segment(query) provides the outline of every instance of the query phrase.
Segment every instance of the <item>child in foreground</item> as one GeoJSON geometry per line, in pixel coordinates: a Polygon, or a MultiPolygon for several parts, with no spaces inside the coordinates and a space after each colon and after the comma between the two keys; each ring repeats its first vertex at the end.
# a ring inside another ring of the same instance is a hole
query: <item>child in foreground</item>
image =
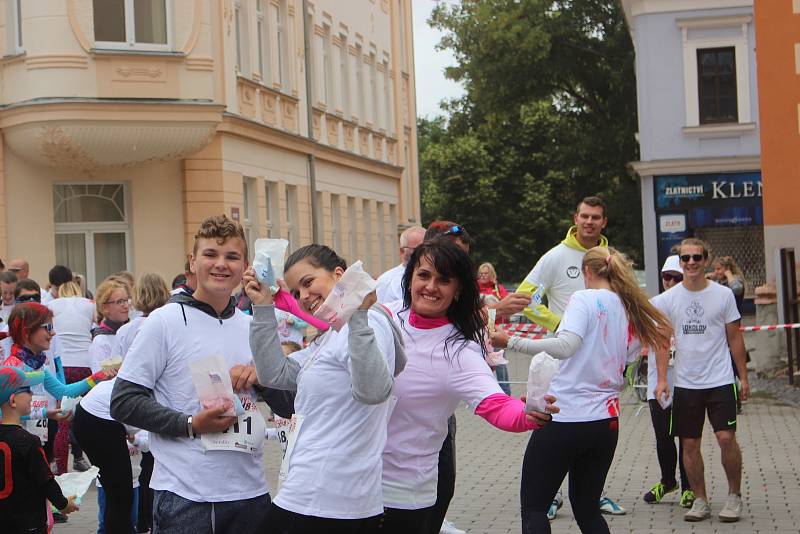
{"type": "Polygon", "coordinates": [[[49,467],[38,438],[23,429],[21,422],[22,417],[30,414],[32,396],[31,387],[44,381],[44,372],[26,373],[15,367],[1,366],[0,371],[0,408],[2,412],[2,423],[0,427],[0,456],[3,464],[11,468],[5,469],[0,489],[0,523],[8,534],[26,533],[43,534],[49,532],[47,508],[49,500],[63,515],[79,510],[74,497],[65,498],[49,467]]]}

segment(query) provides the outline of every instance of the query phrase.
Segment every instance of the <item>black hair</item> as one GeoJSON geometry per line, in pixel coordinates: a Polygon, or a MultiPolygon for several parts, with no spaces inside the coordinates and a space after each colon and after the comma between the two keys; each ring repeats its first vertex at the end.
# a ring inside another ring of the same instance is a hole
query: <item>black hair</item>
{"type": "Polygon", "coordinates": [[[65,283],[73,280],[73,274],[70,268],[62,265],[56,265],[49,270],[48,277],[49,283],[53,286],[57,287],[65,283]]]}
{"type": "Polygon", "coordinates": [[[343,270],[347,268],[346,262],[332,249],[324,245],[316,244],[311,244],[300,248],[293,252],[287,259],[284,266],[284,272],[288,271],[294,265],[302,261],[307,261],[316,268],[323,268],[332,273],[337,267],[341,267],[343,270]]]}
{"type": "Polygon", "coordinates": [[[4,271],[0,273],[0,282],[5,283],[17,283],[18,279],[16,273],[9,271],[4,271]]]}
{"type": "Polygon", "coordinates": [[[481,311],[480,293],[474,273],[474,266],[468,254],[445,235],[429,241],[425,241],[417,247],[409,259],[403,277],[403,309],[408,310],[411,306],[411,285],[414,273],[423,257],[427,258],[441,276],[456,280],[460,287],[457,298],[453,300],[447,311],[447,317],[456,329],[445,341],[445,358],[451,361],[451,349],[457,342],[456,353],[470,341],[475,342],[480,348],[482,355],[486,356],[485,338],[486,334],[486,326],[481,311]]]}
{"type": "Polygon", "coordinates": [[[41,292],[41,289],[37,282],[31,279],[21,279],[17,284],[15,290],[15,298],[18,298],[22,290],[41,292]]]}
{"type": "Polygon", "coordinates": [[[185,274],[181,273],[176,276],[175,277],[172,282],[171,286],[173,290],[185,285],[187,281],[185,274]]]}

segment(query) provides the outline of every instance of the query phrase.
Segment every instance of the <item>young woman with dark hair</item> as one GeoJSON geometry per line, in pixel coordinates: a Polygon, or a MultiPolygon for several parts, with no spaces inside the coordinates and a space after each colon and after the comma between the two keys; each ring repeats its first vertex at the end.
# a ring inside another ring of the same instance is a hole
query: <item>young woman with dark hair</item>
{"type": "MultiPolygon", "coordinates": [[[[398,401],[389,422],[387,442],[383,455],[383,492],[385,511],[381,533],[422,533],[441,526],[440,518],[431,518],[437,498],[438,454],[448,431],[448,419],[460,401],[495,427],[512,432],[524,432],[538,428],[549,417],[544,414],[525,414],[523,402],[503,393],[484,359],[485,324],[472,262],[464,251],[450,240],[439,238],[419,245],[408,262],[403,280],[404,300],[390,305],[400,324],[408,360],[404,372],[396,378],[394,391],[398,401]]],[[[552,405],[548,410],[554,413],[559,410],[552,405]]]]}
{"type": "MultiPolygon", "coordinates": [[[[391,403],[390,398],[395,376],[402,370],[405,362],[399,331],[384,309],[375,305],[376,293],[370,293],[340,332],[330,329],[319,335],[306,349],[284,357],[279,340],[272,296],[265,284],[259,284],[251,268],[244,275],[245,289],[253,304],[253,320],[250,327],[250,342],[261,386],[296,391],[295,410],[296,430],[284,462],[288,467],[280,492],[272,504],[266,522],[275,534],[308,534],[322,532],[335,534],[370,533],[378,526],[383,510],[381,494],[381,456],[386,440],[386,429],[391,403]]],[[[324,302],[346,269],[346,262],[327,246],[312,244],[295,251],[286,262],[284,270],[286,283],[304,311],[312,314],[324,302]]]]}
{"type": "Polygon", "coordinates": [[[509,336],[501,330],[491,337],[494,345],[532,354],[543,351],[563,361],[550,387],[550,392],[559,398],[561,410],[549,426],[530,440],[524,457],[521,486],[522,534],[547,533],[551,531],[547,513],[565,477],[569,472],[569,496],[577,524],[583,533],[607,533],[610,529],[601,514],[599,503],[608,470],[612,462],[618,438],[619,394],[625,384],[623,376],[626,363],[637,355],[642,345],[652,347],[663,353],[669,348],[671,327],[666,317],[653,306],[638,285],[629,260],[613,249],[595,246],[584,254],[582,268],[586,289],[575,292],[569,302],[554,338],[535,340],[509,336]]]}

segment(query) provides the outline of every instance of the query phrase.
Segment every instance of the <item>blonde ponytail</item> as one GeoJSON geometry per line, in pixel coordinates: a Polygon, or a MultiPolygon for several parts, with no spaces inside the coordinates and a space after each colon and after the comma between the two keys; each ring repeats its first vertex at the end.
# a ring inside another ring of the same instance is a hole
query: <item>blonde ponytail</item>
{"type": "Polygon", "coordinates": [[[610,247],[594,247],[585,254],[583,261],[583,267],[599,277],[607,279],[612,291],[618,295],[624,306],[634,336],[640,340],[643,346],[658,347],[665,347],[669,345],[672,329],[671,325],[666,317],[650,303],[645,293],[640,289],[632,268],[632,262],[623,254],[610,247]]]}

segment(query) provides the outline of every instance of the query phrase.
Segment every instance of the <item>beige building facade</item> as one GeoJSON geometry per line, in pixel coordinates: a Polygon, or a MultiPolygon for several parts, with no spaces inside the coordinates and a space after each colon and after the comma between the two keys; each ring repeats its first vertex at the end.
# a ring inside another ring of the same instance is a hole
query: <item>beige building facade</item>
{"type": "Polygon", "coordinates": [[[251,244],[259,237],[286,237],[292,250],[315,240],[330,245],[350,261],[361,258],[374,276],[396,264],[398,231],[420,222],[410,0],[1,0],[0,45],[5,46],[0,71],[0,258],[22,257],[30,261],[32,278],[45,283],[48,268],[59,262],[86,274],[90,288],[114,271],[157,272],[169,279],[181,270],[195,230],[205,216],[222,212],[242,222],[251,244]]]}

